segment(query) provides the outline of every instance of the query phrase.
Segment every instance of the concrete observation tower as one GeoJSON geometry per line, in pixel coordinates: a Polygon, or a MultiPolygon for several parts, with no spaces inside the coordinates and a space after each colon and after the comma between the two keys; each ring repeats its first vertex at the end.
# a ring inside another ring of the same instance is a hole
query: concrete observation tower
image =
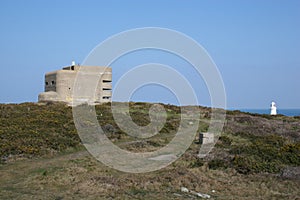
{"type": "Polygon", "coordinates": [[[40,93],[38,97],[38,102],[64,102],[71,105],[73,101],[73,88],[75,80],[80,68],[84,68],[84,77],[86,81],[95,78],[100,78],[96,89],[96,93],[95,97],[85,96],[80,96],[80,100],[89,104],[96,104],[108,102],[111,102],[112,90],[112,70],[110,67],[92,66],[83,66],[77,65],[73,60],[71,66],[64,67],[60,70],[49,72],[45,74],[45,79],[44,92],[40,93]]]}

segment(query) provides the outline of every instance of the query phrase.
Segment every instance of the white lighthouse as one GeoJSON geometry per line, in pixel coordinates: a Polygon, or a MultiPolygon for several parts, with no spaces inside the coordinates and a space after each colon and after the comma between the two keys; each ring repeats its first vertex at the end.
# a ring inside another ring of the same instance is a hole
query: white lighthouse
{"type": "Polygon", "coordinates": [[[271,110],[270,115],[277,115],[277,111],[276,104],[275,102],[271,102],[271,110]]]}

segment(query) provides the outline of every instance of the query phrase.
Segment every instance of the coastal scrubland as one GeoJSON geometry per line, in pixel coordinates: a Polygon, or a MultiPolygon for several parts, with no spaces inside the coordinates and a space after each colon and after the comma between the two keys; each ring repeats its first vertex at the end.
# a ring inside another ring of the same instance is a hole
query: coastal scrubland
{"type": "MultiPolygon", "coordinates": [[[[200,145],[198,134],[188,150],[176,161],[167,167],[154,172],[135,174],[121,172],[106,166],[94,159],[85,149],[78,135],[73,121],[72,108],[60,103],[48,103],[44,104],[30,103],[20,104],[0,104],[0,199],[148,199],[193,199],[200,198],[192,193],[182,192],[180,188],[185,187],[192,191],[208,194],[214,199],[299,199],[300,175],[300,117],[289,117],[281,115],[274,116],[245,113],[238,111],[227,111],[225,125],[221,135],[215,147],[206,157],[201,159],[197,156],[200,145]]],[[[108,138],[116,145],[128,151],[137,152],[155,151],[169,143],[177,132],[180,123],[181,107],[161,104],[167,112],[167,120],[163,127],[158,134],[150,138],[141,139],[131,137],[120,129],[115,122],[111,110],[111,103],[96,105],[96,115],[101,126],[108,138]]],[[[129,112],[133,121],[140,126],[144,126],[150,123],[149,110],[152,104],[146,103],[131,102],[129,112]]],[[[209,125],[211,113],[211,108],[199,107],[201,112],[198,132],[207,132],[209,125]]]]}

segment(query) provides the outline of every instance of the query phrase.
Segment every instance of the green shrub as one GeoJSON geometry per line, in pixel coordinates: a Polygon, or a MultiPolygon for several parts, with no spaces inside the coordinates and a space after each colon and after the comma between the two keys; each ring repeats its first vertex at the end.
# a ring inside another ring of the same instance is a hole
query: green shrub
{"type": "Polygon", "coordinates": [[[219,159],[216,159],[212,160],[208,162],[208,165],[210,169],[215,169],[213,170],[218,169],[223,169],[228,167],[228,163],[227,165],[226,161],[219,159]]]}
{"type": "Polygon", "coordinates": [[[255,155],[243,155],[241,156],[235,156],[233,160],[233,164],[235,169],[240,173],[247,174],[252,173],[267,172],[274,173],[279,172],[282,166],[275,160],[270,162],[264,160],[260,157],[255,155]]]}
{"type": "Polygon", "coordinates": [[[221,135],[223,136],[220,136],[218,141],[216,145],[216,147],[223,148],[228,148],[230,147],[232,143],[232,138],[231,140],[228,136],[224,135],[221,135]]]}
{"type": "Polygon", "coordinates": [[[201,159],[199,158],[196,158],[192,159],[192,161],[190,163],[189,167],[191,168],[195,168],[200,167],[204,165],[204,161],[201,159]]]}
{"type": "Polygon", "coordinates": [[[229,153],[235,155],[233,161],[232,159],[232,164],[235,169],[241,173],[249,173],[268,172],[272,173],[277,172],[285,166],[290,165],[300,165],[300,143],[289,143],[282,137],[276,135],[256,136],[250,136],[246,135],[251,142],[250,144],[246,145],[238,145],[232,146],[229,153]]]}

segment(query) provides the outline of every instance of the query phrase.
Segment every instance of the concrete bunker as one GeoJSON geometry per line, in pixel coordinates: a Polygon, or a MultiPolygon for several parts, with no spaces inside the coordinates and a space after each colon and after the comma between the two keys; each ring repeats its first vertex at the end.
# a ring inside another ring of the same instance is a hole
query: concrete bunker
{"type": "Polygon", "coordinates": [[[91,77],[100,77],[98,83],[94,97],[86,96],[83,94],[77,102],[92,104],[111,102],[112,90],[112,70],[110,67],[92,66],[84,66],[76,65],[73,61],[71,66],[64,67],[60,70],[49,72],[45,74],[44,88],[44,92],[40,93],[38,97],[38,102],[64,102],[70,105],[74,102],[73,89],[75,81],[77,74],[81,68],[84,68],[84,72],[87,80],[91,77]]]}

